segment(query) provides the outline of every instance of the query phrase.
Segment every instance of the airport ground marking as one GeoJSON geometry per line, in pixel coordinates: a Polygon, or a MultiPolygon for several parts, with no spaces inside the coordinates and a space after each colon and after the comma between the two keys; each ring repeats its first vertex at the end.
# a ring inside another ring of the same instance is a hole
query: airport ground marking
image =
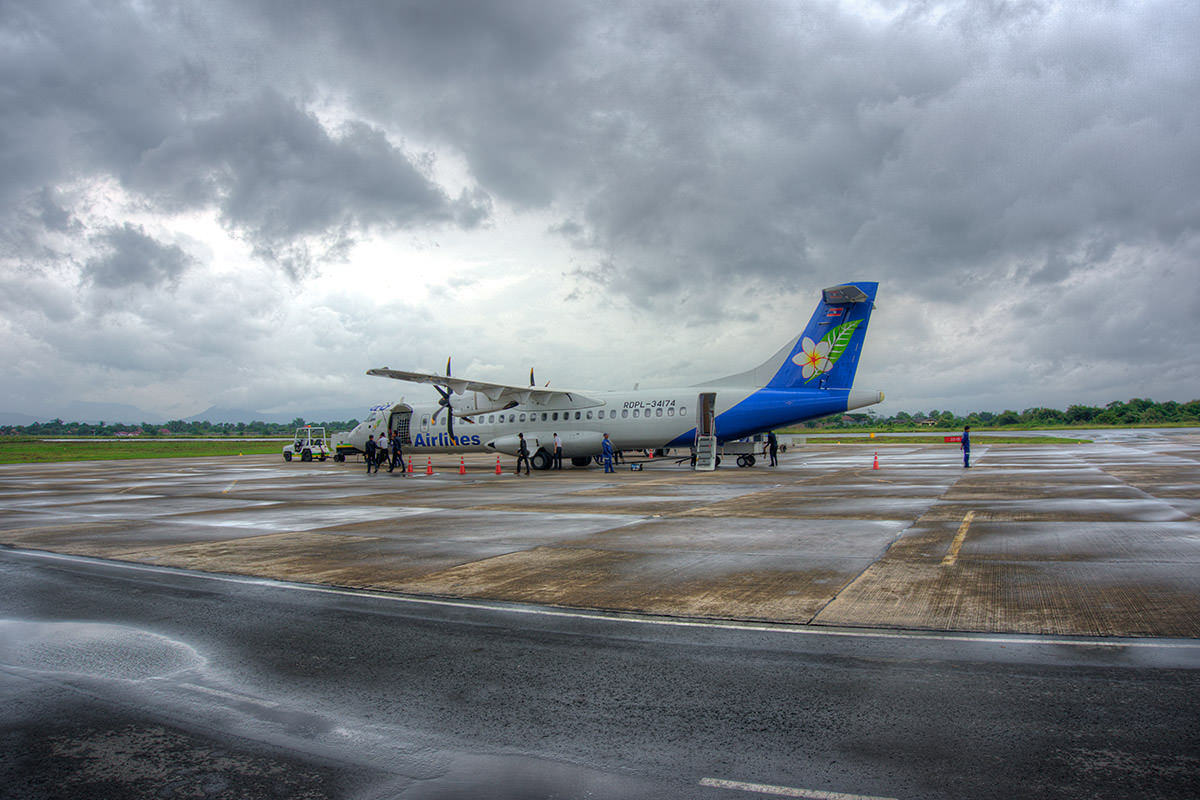
{"type": "Polygon", "coordinates": [[[975,515],[975,510],[970,510],[964,517],[946,555],[941,562],[942,566],[952,566],[956,563],[960,549],[965,539],[968,530],[975,515]]]}
{"type": "Polygon", "coordinates": [[[580,619],[600,622],[636,625],[768,633],[790,636],[832,637],[877,639],[943,641],[1011,645],[1021,644],[1095,648],[1200,651],[1200,640],[1172,640],[1161,637],[1138,639],[1106,637],[1051,637],[1018,633],[940,632],[820,627],[806,624],[732,621],[727,620],[657,617],[617,611],[607,613],[583,610],[559,609],[533,605],[521,606],[475,600],[460,600],[302,583],[269,578],[211,573],[180,567],[165,567],[106,559],[102,557],[57,553],[12,547],[0,549],[0,553],[8,553],[26,557],[100,564],[113,568],[134,570],[166,575],[182,575],[196,579],[289,590],[320,593],[406,604],[556,618],[580,619]]]}
{"type": "Polygon", "coordinates": [[[238,481],[236,478],[229,486],[222,490],[222,494],[230,492],[236,485],[238,481]]]}
{"type": "Polygon", "coordinates": [[[705,778],[698,782],[701,786],[784,797],[803,798],[807,800],[897,800],[892,798],[781,786],[710,778],[705,778]]]}

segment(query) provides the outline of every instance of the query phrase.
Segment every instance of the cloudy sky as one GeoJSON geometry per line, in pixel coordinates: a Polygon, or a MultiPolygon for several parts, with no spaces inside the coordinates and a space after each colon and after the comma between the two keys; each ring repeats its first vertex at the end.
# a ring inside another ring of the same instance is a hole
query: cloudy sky
{"type": "Polygon", "coordinates": [[[360,409],[386,399],[434,400],[433,390],[364,376],[371,366],[440,371],[452,354],[455,375],[522,384],[535,366],[539,384],[598,389],[690,384],[739,371],[768,357],[806,322],[821,288],[857,278],[882,283],[857,385],[888,393],[878,412],[1059,407],[1141,397],[1185,401],[1200,395],[1200,4],[1189,2],[831,2],[652,0],[594,3],[554,0],[93,2],[10,0],[0,4],[0,223],[0,410],[50,417],[70,402],[125,403],[171,418],[218,406],[303,415],[314,409],[360,409]]]}

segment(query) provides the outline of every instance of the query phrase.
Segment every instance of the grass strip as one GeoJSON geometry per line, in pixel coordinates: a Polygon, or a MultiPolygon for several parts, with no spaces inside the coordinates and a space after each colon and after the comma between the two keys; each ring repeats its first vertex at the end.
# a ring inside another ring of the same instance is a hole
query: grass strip
{"type": "Polygon", "coordinates": [[[274,454],[282,458],[282,449],[287,440],[269,441],[174,440],[166,441],[147,439],[87,439],[50,441],[28,437],[0,438],[0,464],[167,458],[194,457],[211,457],[274,454]]]}

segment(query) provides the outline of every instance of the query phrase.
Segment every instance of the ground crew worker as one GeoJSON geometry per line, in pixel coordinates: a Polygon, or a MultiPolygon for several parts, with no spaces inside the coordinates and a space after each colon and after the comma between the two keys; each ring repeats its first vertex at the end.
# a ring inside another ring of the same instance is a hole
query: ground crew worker
{"type": "Polygon", "coordinates": [[[609,438],[609,434],[605,433],[603,436],[602,448],[604,461],[604,473],[610,473],[615,472],[613,465],[614,448],[609,438]]]}
{"type": "Polygon", "coordinates": [[[777,457],[778,453],[778,441],[776,436],[773,431],[768,433],[767,445],[767,449],[769,453],[770,461],[770,466],[775,467],[778,463],[777,457]]]}
{"type": "Polygon", "coordinates": [[[516,474],[520,474],[522,461],[525,465],[526,475],[530,475],[530,466],[529,451],[523,433],[518,434],[519,439],[516,470],[516,474]]]}
{"type": "Polygon", "coordinates": [[[553,464],[555,470],[562,470],[562,441],[559,435],[555,431],[554,436],[554,455],[553,464]]]}
{"type": "Polygon", "coordinates": [[[369,435],[365,448],[365,457],[367,468],[367,473],[371,474],[373,466],[376,473],[378,470],[377,455],[378,451],[378,447],[373,434],[369,435]]]}
{"type": "Polygon", "coordinates": [[[388,472],[392,472],[396,466],[400,467],[402,475],[406,476],[402,454],[401,439],[400,431],[397,430],[393,432],[391,443],[391,459],[388,472]]]}

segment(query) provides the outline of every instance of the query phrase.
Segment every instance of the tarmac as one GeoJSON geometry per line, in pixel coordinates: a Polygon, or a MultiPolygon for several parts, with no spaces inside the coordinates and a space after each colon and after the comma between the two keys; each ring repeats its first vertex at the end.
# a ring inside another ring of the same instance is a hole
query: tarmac
{"type": "Polygon", "coordinates": [[[736,468],[729,460],[716,472],[695,472],[673,459],[657,459],[607,475],[597,467],[513,475],[513,459],[475,456],[448,456],[416,457],[413,474],[365,473],[363,463],[285,463],[280,456],[0,465],[0,546],[393,593],[682,617],[834,627],[1098,637],[1200,637],[1200,429],[1101,433],[1089,444],[1002,445],[976,433],[972,468],[964,470],[956,444],[844,444],[816,438],[781,455],[779,467],[736,468]]]}

